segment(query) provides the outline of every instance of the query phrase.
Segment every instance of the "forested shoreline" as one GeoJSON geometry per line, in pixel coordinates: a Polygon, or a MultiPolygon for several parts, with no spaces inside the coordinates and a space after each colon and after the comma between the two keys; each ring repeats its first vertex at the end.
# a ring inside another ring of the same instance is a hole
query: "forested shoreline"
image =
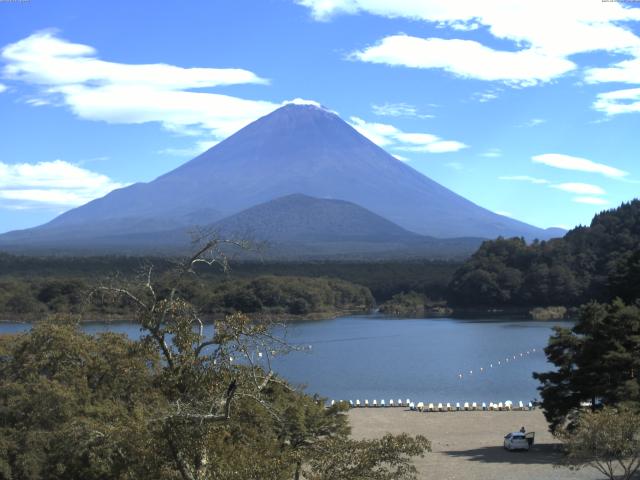
{"type": "MultiPolygon", "coordinates": [[[[239,311],[250,315],[263,314],[291,318],[312,317],[327,317],[356,312],[367,312],[397,295],[410,292],[444,301],[447,285],[460,263],[422,261],[343,262],[232,262],[230,272],[217,268],[198,268],[196,274],[182,281],[185,293],[200,306],[202,315],[217,316],[239,311]]],[[[0,254],[0,320],[36,320],[48,315],[75,314],[86,320],[127,318],[130,314],[127,306],[102,302],[97,292],[101,286],[117,283],[136,283],[146,276],[150,268],[158,275],[161,285],[178,261],[173,259],[148,257],[35,257],[0,254]]]]}

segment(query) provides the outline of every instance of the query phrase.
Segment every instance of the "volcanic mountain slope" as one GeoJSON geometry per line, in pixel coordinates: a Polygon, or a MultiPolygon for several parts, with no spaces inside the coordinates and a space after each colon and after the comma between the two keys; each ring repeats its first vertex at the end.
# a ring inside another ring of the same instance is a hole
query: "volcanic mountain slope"
{"type": "Polygon", "coordinates": [[[439,238],[517,236],[529,238],[546,238],[550,236],[545,230],[496,214],[478,206],[442,186],[396,159],[363,136],[333,113],[315,106],[289,104],[254,122],[187,163],[149,183],[139,183],[116,191],[65,213],[46,224],[32,229],[13,232],[0,236],[0,246],[92,243],[96,240],[103,244],[107,237],[145,236],[150,233],[209,224],[258,204],[296,193],[327,199],[338,199],[352,202],[410,231],[439,238]]]}
{"type": "Polygon", "coordinates": [[[479,238],[438,239],[419,235],[408,231],[381,217],[353,203],[340,200],[319,199],[299,194],[293,194],[255,206],[217,222],[212,228],[222,237],[248,239],[267,243],[259,254],[269,257],[292,257],[301,258],[318,257],[357,256],[365,258],[375,255],[388,256],[443,258],[466,257],[475,251],[483,241],[479,238]]]}

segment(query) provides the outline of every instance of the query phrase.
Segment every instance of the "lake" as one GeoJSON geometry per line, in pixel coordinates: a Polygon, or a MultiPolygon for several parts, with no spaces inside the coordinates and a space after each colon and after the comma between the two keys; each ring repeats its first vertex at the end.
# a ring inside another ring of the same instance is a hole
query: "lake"
{"type": "MultiPolygon", "coordinates": [[[[485,319],[479,320],[441,318],[437,319],[398,319],[377,314],[341,317],[334,319],[294,323],[278,333],[292,343],[306,348],[272,360],[273,366],[281,375],[296,384],[306,384],[308,393],[318,393],[330,399],[362,400],[401,398],[429,402],[498,402],[507,400],[527,402],[536,397],[538,383],[532,377],[532,372],[550,370],[543,352],[553,325],[571,326],[571,322],[547,322],[524,320],[485,319]]],[[[83,329],[90,333],[109,331],[124,333],[133,338],[139,337],[139,327],[132,323],[94,323],[83,324],[83,329]]],[[[30,328],[28,324],[0,323],[0,333],[20,332],[30,328]]]]}

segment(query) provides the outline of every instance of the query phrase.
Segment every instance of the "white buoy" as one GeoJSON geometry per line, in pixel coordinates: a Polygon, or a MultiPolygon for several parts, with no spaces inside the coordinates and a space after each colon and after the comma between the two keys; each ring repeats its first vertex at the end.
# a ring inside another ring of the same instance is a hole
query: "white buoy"
{"type": "Polygon", "coordinates": [[[472,369],[471,371],[470,369],[469,374],[472,375],[473,373],[472,369]]]}

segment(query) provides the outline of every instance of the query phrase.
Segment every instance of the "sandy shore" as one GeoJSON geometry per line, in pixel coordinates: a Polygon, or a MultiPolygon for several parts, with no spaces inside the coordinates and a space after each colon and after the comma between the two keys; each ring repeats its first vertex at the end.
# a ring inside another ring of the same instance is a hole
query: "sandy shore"
{"type": "Polygon", "coordinates": [[[577,479],[592,480],[603,478],[594,470],[590,469],[574,472],[566,468],[553,467],[559,457],[556,447],[558,443],[547,430],[547,424],[541,411],[425,413],[412,412],[403,408],[360,408],[350,410],[349,415],[353,438],[373,438],[389,433],[423,434],[432,442],[432,452],[415,460],[421,479],[456,480],[503,480],[514,478],[521,480],[562,480],[577,479]],[[524,425],[528,431],[535,431],[535,444],[529,452],[510,452],[503,449],[503,437],[506,433],[519,430],[524,425]]]}

